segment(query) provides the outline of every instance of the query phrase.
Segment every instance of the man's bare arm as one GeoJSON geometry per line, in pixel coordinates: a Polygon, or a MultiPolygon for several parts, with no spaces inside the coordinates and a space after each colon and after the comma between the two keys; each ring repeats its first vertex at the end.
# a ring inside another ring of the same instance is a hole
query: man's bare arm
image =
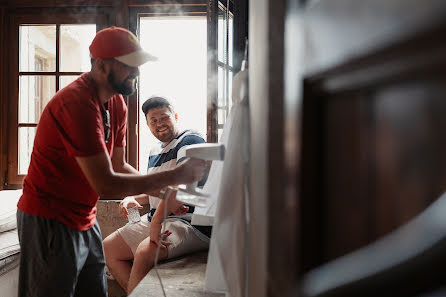
{"type": "Polygon", "coordinates": [[[123,147],[115,147],[113,151],[113,154],[111,158],[113,169],[116,172],[123,173],[140,174],[135,168],[126,162],[125,157],[125,148],[123,147]]]}
{"type": "Polygon", "coordinates": [[[149,193],[159,190],[169,185],[186,183],[187,184],[199,180],[204,172],[204,162],[196,159],[191,159],[185,162],[180,166],[173,169],[155,173],[148,175],[142,175],[138,173],[133,174],[129,173],[118,173],[114,171],[110,158],[106,152],[102,152],[93,156],[85,157],[76,157],[76,160],[90,184],[99,196],[103,197],[120,199],[127,196],[149,193]]]}
{"type": "MultiPolygon", "coordinates": [[[[140,172],[138,171],[132,166],[126,162],[125,157],[125,148],[123,147],[115,147],[113,153],[113,155],[111,159],[114,171],[117,172],[123,173],[140,174],[140,172]]],[[[141,204],[148,204],[148,198],[147,194],[153,196],[158,197],[160,192],[159,190],[157,190],[144,194],[135,196],[136,201],[141,204]]]]}

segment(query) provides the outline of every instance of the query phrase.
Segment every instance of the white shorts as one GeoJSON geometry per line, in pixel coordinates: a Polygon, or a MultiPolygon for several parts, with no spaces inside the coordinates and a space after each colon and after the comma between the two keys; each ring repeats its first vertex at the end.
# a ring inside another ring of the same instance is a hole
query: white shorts
{"type": "MultiPolygon", "coordinates": [[[[163,223],[163,230],[168,230],[172,233],[166,240],[172,242],[172,244],[168,246],[168,259],[178,257],[189,253],[209,249],[209,238],[204,235],[192,226],[186,222],[177,218],[167,218],[163,223]]],[[[127,245],[131,248],[133,255],[134,255],[138,246],[143,240],[149,236],[150,224],[147,218],[148,214],[141,217],[141,222],[134,224],[127,224],[117,230],[127,245]]]]}

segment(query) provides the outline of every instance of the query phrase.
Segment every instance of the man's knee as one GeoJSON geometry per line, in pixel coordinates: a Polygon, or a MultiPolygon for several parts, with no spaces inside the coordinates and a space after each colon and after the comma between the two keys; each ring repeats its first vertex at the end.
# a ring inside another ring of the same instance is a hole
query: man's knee
{"type": "Polygon", "coordinates": [[[133,258],[132,252],[130,248],[119,233],[119,232],[115,231],[103,240],[103,245],[106,261],[109,261],[110,259],[125,260],[129,260],[133,258]]]}
{"type": "Polygon", "coordinates": [[[116,237],[114,233],[113,233],[109,235],[103,240],[103,244],[104,252],[106,258],[110,257],[112,254],[114,249],[113,248],[114,242],[116,237]]]}
{"type": "MultiPolygon", "coordinates": [[[[150,242],[150,238],[148,238],[142,242],[141,243],[138,247],[135,254],[135,261],[141,260],[144,261],[150,262],[154,261],[156,253],[157,247],[157,245],[151,241],[150,242]]],[[[160,248],[159,255],[159,259],[163,259],[167,258],[167,249],[163,244],[160,248]]]]}
{"type": "Polygon", "coordinates": [[[139,244],[136,250],[135,256],[135,260],[137,258],[143,257],[146,258],[150,256],[153,252],[153,246],[150,241],[151,240],[145,240],[139,244]]]}

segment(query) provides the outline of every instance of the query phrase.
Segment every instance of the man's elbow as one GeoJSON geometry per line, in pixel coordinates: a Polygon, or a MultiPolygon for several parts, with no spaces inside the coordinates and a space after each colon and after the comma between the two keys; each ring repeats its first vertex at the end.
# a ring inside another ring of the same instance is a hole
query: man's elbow
{"type": "Polygon", "coordinates": [[[101,187],[97,187],[95,190],[97,194],[100,198],[101,199],[112,199],[114,195],[113,196],[113,191],[108,188],[104,186],[99,186],[101,187]]]}
{"type": "Polygon", "coordinates": [[[109,178],[104,178],[99,181],[97,181],[93,187],[100,199],[116,199],[121,198],[121,196],[119,192],[119,189],[123,187],[118,187],[116,181],[113,180],[113,177],[107,177],[109,178]]]}
{"type": "Polygon", "coordinates": [[[125,167],[125,163],[119,162],[112,162],[112,167],[114,172],[124,173],[126,172],[125,167]]]}
{"type": "Polygon", "coordinates": [[[99,199],[112,199],[111,194],[111,192],[106,190],[107,189],[97,189],[96,191],[97,195],[101,198],[99,199]]]}

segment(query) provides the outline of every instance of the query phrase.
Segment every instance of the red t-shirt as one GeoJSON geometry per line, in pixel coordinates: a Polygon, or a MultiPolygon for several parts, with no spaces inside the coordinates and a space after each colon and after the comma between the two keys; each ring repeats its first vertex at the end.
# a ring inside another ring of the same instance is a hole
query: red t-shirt
{"type": "Polygon", "coordinates": [[[71,228],[78,230],[87,230],[95,223],[97,209],[96,205],[99,197],[90,185],[74,158],[90,156],[106,151],[112,156],[114,147],[124,147],[126,143],[125,137],[126,129],[127,108],[121,95],[116,95],[109,100],[108,105],[111,129],[109,141],[105,144],[104,127],[102,115],[105,109],[99,100],[95,83],[87,74],[83,74],[80,78],[58,92],[47,105],[42,114],[37,128],[30,165],[23,184],[23,194],[18,203],[18,207],[21,211],[33,215],[57,220],[71,228]]]}

